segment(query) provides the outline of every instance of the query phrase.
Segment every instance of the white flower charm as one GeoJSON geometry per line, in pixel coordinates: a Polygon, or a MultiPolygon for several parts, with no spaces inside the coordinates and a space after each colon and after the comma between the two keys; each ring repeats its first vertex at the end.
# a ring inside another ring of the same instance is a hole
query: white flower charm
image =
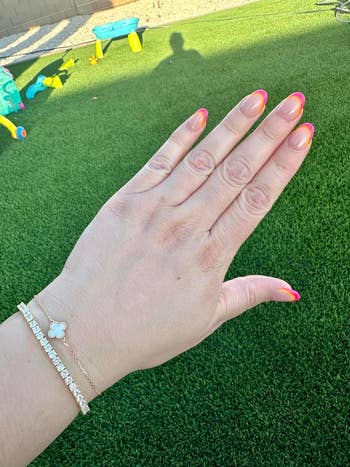
{"type": "Polygon", "coordinates": [[[52,321],[49,328],[48,335],[50,338],[54,338],[61,339],[65,337],[65,331],[67,328],[67,324],[64,322],[60,322],[52,321]]]}

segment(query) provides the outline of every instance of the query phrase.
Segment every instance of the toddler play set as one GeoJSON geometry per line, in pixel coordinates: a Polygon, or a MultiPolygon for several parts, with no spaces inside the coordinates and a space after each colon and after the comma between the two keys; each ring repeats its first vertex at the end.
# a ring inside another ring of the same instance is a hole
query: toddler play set
{"type": "MultiPolygon", "coordinates": [[[[92,31],[96,38],[95,49],[95,55],[89,58],[90,64],[96,65],[104,56],[102,45],[102,41],[107,39],[111,40],[118,38],[127,37],[130,49],[134,53],[141,52],[142,46],[137,31],[139,18],[134,17],[94,27],[92,31]]],[[[16,112],[25,108],[19,91],[15,83],[13,76],[7,68],[0,67],[0,125],[4,126],[10,133],[12,137],[17,140],[23,140],[27,135],[26,130],[21,126],[16,127],[6,116],[11,113],[16,112]]],[[[45,76],[41,74],[37,77],[36,82],[28,87],[25,94],[28,100],[34,99],[37,93],[44,91],[48,88],[52,88],[57,89],[63,86],[61,78],[62,74],[66,73],[68,69],[75,65],[75,59],[70,59],[58,68],[57,73],[50,77],[45,76]]]]}
{"type": "Polygon", "coordinates": [[[119,38],[127,36],[130,48],[132,52],[136,53],[141,51],[142,47],[137,31],[139,18],[134,17],[94,27],[92,30],[96,38],[95,51],[95,56],[90,57],[90,64],[96,64],[104,55],[102,45],[102,40],[119,38]]]}
{"type": "Polygon", "coordinates": [[[21,99],[20,93],[15,84],[13,76],[8,69],[0,66],[0,124],[7,128],[11,135],[14,139],[23,140],[26,136],[26,131],[22,126],[17,127],[8,118],[4,117],[12,112],[16,112],[25,108],[25,107],[21,99]]]}

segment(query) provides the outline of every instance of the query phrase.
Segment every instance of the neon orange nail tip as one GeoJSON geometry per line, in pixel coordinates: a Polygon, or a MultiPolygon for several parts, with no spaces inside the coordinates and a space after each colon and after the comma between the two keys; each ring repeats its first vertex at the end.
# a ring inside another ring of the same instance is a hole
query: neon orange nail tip
{"type": "Polygon", "coordinates": [[[263,89],[259,89],[253,92],[255,93],[252,94],[260,94],[262,96],[264,103],[265,106],[268,100],[268,93],[263,89]]]}
{"type": "Polygon", "coordinates": [[[296,92],[292,93],[289,97],[294,96],[292,97],[297,97],[300,101],[302,107],[306,106],[305,105],[305,103],[306,99],[304,94],[300,92],[296,92]]]}
{"type": "Polygon", "coordinates": [[[304,123],[298,128],[302,127],[306,128],[309,132],[309,136],[306,142],[306,146],[310,143],[313,138],[315,129],[313,125],[311,123],[307,122],[308,123],[304,123]]]}
{"type": "Polygon", "coordinates": [[[261,112],[265,106],[268,100],[268,96],[267,92],[263,89],[259,89],[255,91],[251,94],[258,94],[262,99],[261,104],[259,110],[259,112],[261,112]]]}
{"type": "Polygon", "coordinates": [[[208,110],[205,108],[200,108],[197,112],[197,114],[200,114],[202,119],[201,122],[201,127],[203,128],[205,125],[207,120],[208,114],[208,110]]]}
{"type": "Polygon", "coordinates": [[[301,297],[299,293],[295,290],[284,288],[279,288],[278,290],[282,293],[289,295],[289,296],[292,300],[290,301],[296,301],[300,300],[301,297]]]}

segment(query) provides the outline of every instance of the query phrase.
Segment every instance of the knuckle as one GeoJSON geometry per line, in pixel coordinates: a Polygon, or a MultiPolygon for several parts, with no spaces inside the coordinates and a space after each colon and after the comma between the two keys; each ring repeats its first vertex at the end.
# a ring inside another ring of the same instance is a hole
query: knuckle
{"type": "Polygon", "coordinates": [[[254,307],[257,303],[256,289],[255,288],[252,282],[248,280],[244,289],[245,298],[245,302],[244,303],[248,306],[246,307],[250,308],[254,307]]]}
{"type": "Polygon", "coordinates": [[[182,136],[182,129],[180,128],[176,129],[171,135],[168,140],[171,144],[173,144],[179,148],[180,148],[181,152],[182,152],[188,149],[184,143],[181,136],[182,136]]]}
{"type": "Polygon", "coordinates": [[[215,162],[213,157],[208,151],[202,150],[192,151],[185,160],[185,162],[188,166],[195,174],[204,175],[209,175],[214,170],[215,166],[215,162]]]}
{"type": "Polygon", "coordinates": [[[225,129],[226,130],[233,135],[235,139],[240,139],[242,136],[241,132],[238,129],[234,124],[233,121],[233,116],[228,116],[223,122],[222,124],[225,129]]]}
{"type": "Polygon", "coordinates": [[[167,223],[166,227],[161,228],[157,235],[157,244],[161,247],[165,249],[170,251],[175,249],[192,237],[193,230],[191,225],[187,222],[183,221],[174,221],[176,222],[167,223]]]}
{"type": "Polygon", "coordinates": [[[224,322],[228,319],[229,315],[230,303],[230,296],[229,289],[226,287],[221,287],[219,294],[218,300],[219,308],[221,311],[219,318],[219,322],[224,322]]]}
{"type": "Polygon", "coordinates": [[[168,158],[162,153],[156,153],[156,155],[152,158],[150,160],[147,166],[153,170],[154,170],[163,172],[166,176],[170,174],[172,170],[172,166],[168,158]]]}
{"type": "Polygon", "coordinates": [[[260,128],[259,133],[262,139],[266,142],[270,144],[272,143],[276,143],[276,142],[280,136],[277,132],[278,131],[274,130],[272,125],[267,124],[263,124],[260,128]]]}
{"type": "Polygon", "coordinates": [[[286,159],[283,160],[281,157],[273,157],[272,160],[274,171],[277,175],[279,177],[284,175],[289,176],[291,173],[291,168],[286,159]]]}
{"type": "Polygon", "coordinates": [[[198,257],[199,267],[202,272],[217,271],[223,267],[223,263],[222,259],[223,255],[223,246],[221,242],[217,239],[212,239],[208,242],[205,242],[200,248],[198,257]]]}
{"type": "Polygon", "coordinates": [[[223,180],[231,186],[240,186],[244,185],[248,183],[252,177],[252,171],[247,162],[243,159],[229,158],[228,157],[222,165],[222,169],[221,173],[223,180]]]}
{"type": "Polygon", "coordinates": [[[112,215],[113,217],[128,218],[132,211],[132,206],[133,204],[130,197],[127,198],[126,196],[117,194],[119,195],[114,196],[107,201],[102,208],[102,212],[104,212],[108,215],[112,215]]]}
{"type": "Polygon", "coordinates": [[[245,188],[241,193],[239,197],[241,209],[248,214],[255,216],[260,216],[266,214],[270,210],[272,203],[272,196],[268,187],[262,184],[257,185],[252,185],[245,188]]]}

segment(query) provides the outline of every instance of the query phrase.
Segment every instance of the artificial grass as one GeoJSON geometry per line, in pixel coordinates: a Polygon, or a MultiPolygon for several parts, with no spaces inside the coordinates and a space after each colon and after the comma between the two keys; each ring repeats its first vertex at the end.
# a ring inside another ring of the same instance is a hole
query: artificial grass
{"type": "MultiPolygon", "coordinates": [[[[331,12],[317,10],[313,0],[264,0],[243,7],[145,32],[143,53],[132,55],[125,40],[111,43],[104,60],[96,68],[87,64],[94,46],[69,52],[64,58],[80,58],[62,89],[43,93],[27,104],[27,110],[10,117],[28,129],[28,140],[17,143],[0,127],[1,287],[1,320],[15,312],[17,303],[28,300],[59,273],[72,247],[100,206],[140,168],[178,124],[202,105],[209,109],[208,132],[242,96],[263,87],[270,95],[266,113],[291,92],[301,90],[307,98],[303,121],[311,121],[316,127],[313,149],[268,216],[238,252],[226,278],[250,274],[265,274],[285,279],[301,292],[300,303],[265,303],[228,323],[200,345],[160,367],[129,375],[92,403],[92,412],[86,417],[80,417],[31,465],[36,466],[116,466],[347,465],[350,446],[348,418],[349,396],[349,188],[349,75],[348,26],[336,22],[331,12]],[[172,54],[168,41],[173,31],[182,34],[186,48],[197,52],[172,54]],[[279,14],[315,10],[307,14],[279,14]]],[[[11,66],[20,87],[25,87],[42,70],[55,72],[63,54],[11,66]]]]}

